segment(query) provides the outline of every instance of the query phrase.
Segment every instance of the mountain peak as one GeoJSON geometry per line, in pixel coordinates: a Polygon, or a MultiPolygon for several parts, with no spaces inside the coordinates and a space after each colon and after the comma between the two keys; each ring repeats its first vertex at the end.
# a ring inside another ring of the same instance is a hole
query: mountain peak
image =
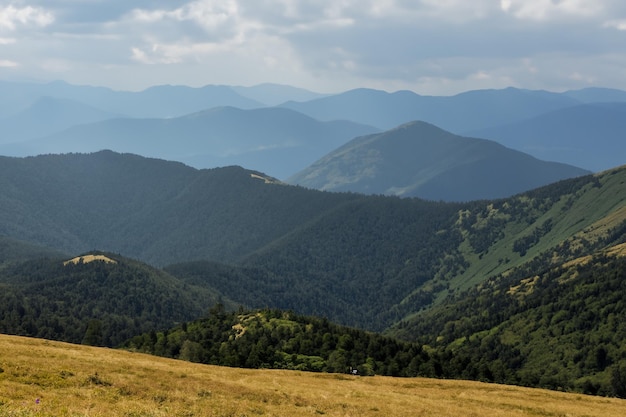
{"type": "Polygon", "coordinates": [[[461,201],[505,197],[563,179],[582,175],[589,172],[572,166],[541,161],[521,152],[511,150],[493,141],[458,136],[427,122],[413,121],[384,132],[356,138],[289,179],[290,183],[328,191],[349,191],[370,194],[382,194],[450,201],[461,201]]]}

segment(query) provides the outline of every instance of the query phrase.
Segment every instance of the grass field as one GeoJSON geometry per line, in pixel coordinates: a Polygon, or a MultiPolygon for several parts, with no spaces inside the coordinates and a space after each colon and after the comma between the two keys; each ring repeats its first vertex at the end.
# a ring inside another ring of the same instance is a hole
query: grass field
{"type": "Polygon", "coordinates": [[[626,415],[626,400],[622,400],[474,382],[413,378],[367,377],[274,370],[249,370],[202,365],[110,349],[89,347],[29,338],[0,335],[0,416],[125,416],[129,417],[170,416],[333,416],[529,416],[581,417],[585,416],[622,417],[626,415]]]}

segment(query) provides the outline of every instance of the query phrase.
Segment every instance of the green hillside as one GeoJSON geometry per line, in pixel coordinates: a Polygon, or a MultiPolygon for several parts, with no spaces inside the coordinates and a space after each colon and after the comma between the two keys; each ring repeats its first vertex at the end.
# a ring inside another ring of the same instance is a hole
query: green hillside
{"type": "Polygon", "coordinates": [[[170,275],[141,263],[116,255],[101,253],[91,253],[81,257],[43,259],[18,263],[5,267],[0,275],[0,332],[103,346],[115,346],[134,335],[150,330],[168,328],[179,322],[199,317],[218,301],[225,302],[233,309],[233,304],[206,289],[186,285],[170,275]]]}
{"type": "MultiPolygon", "coordinates": [[[[569,239],[578,239],[580,248],[572,257],[603,247],[607,229],[619,225],[626,201],[625,168],[565,181],[506,199],[451,204],[390,197],[322,192],[281,184],[259,173],[236,167],[200,171],[177,163],[106,152],[86,155],[52,155],[33,158],[3,158],[0,180],[0,233],[71,253],[82,253],[96,248],[166,267],[169,273],[191,285],[197,285],[250,308],[283,308],[309,315],[320,315],[342,324],[380,331],[451,295],[470,288],[498,274],[527,263],[569,239]]],[[[569,260],[564,255],[554,262],[569,260]]]]}
{"type": "Polygon", "coordinates": [[[315,370],[334,370],[343,335],[350,334],[357,349],[341,362],[368,372],[397,374],[476,379],[621,396],[626,354],[623,350],[624,270],[622,243],[626,242],[626,167],[565,181],[504,199],[452,204],[391,197],[321,192],[285,185],[259,173],[236,167],[199,171],[180,164],[108,152],[86,155],[55,155],[21,159],[2,159],[0,232],[5,235],[0,246],[0,332],[112,346],[142,334],[133,347],[157,353],[157,340],[165,341],[166,355],[179,357],[186,341],[189,357],[239,366],[311,367],[315,370]],[[368,348],[375,336],[368,335],[357,345],[353,330],[341,327],[332,348],[321,349],[316,338],[301,350],[307,325],[295,319],[301,315],[322,317],[326,320],[415,342],[412,352],[396,357],[402,349],[377,356],[368,348]],[[218,303],[225,305],[223,332],[203,331],[204,321],[181,324],[205,316],[218,303]],[[238,325],[251,329],[247,337],[221,352],[203,341],[231,335],[238,325]],[[248,308],[292,311],[296,326],[271,315],[262,320],[243,313],[248,308]],[[67,252],[106,257],[66,263],[73,256],[61,256],[41,245],[67,252]],[[257,360],[245,363],[253,348],[257,346],[257,360]],[[94,247],[108,252],[91,252],[94,247]]]}
{"type": "MultiPolygon", "coordinates": [[[[427,345],[430,354],[438,354],[447,365],[444,376],[565,390],[626,397],[626,325],[622,319],[626,305],[626,247],[623,243],[554,267],[539,263],[515,270],[511,273],[497,276],[480,286],[471,289],[397,325],[391,334],[427,345]]],[[[620,241],[626,241],[626,228],[622,228],[620,241]]]]}
{"type": "MultiPolygon", "coordinates": [[[[396,322],[441,301],[447,296],[473,287],[494,276],[523,265],[533,265],[547,253],[556,265],[608,245],[626,218],[626,172],[623,168],[601,174],[565,181],[507,199],[459,204],[430,204],[417,200],[406,200],[372,197],[367,204],[354,202],[278,241],[246,259],[244,265],[270,271],[269,279],[252,281],[245,285],[265,303],[312,314],[322,314],[341,323],[377,330],[382,330],[396,322]],[[560,250],[558,256],[551,253],[570,240],[571,254],[560,250]],[[275,304],[267,302],[267,297],[272,297],[275,304]]],[[[232,297],[233,293],[224,285],[219,290],[232,297]]]]}
{"type": "Polygon", "coordinates": [[[286,187],[260,173],[235,167],[206,170],[197,170],[179,163],[103,151],[92,154],[49,155],[25,158],[0,158],[0,235],[19,239],[76,254],[96,248],[122,254],[158,265],[197,259],[233,260],[252,252],[338,205],[362,197],[314,192],[296,187],[286,187]]]}
{"type": "Polygon", "coordinates": [[[417,376],[426,374],[433,366],[434,360],[418,344],[399,341],[370,332],[338,326],[325,319],[301,316],[287,311],[271,310],[227,312],[220,306],[215,306],[206,318],[184,324],[164,332],[152,332],[137,336],[126,342],[123,347],[136,351],[208,364],[239,367],[288,369],[319,372],[349,373],[354,371],[361,375],[417,376]]]}

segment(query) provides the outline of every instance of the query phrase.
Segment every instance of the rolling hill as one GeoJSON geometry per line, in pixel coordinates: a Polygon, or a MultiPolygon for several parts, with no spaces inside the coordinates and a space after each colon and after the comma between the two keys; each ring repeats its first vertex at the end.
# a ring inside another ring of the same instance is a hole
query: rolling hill
{"type": "Polygon", "coordinates": [[[138,92],[130,91],[118,91],[102,87],[72,85],[62,81],[56,81],[48,83],[22,83],[0,82],[0,116],[7,117],[15,114],[29,107],[44,97],[65,100],[69,100],[113,114],[136,118],[167,118],[176,117],[220,106],[230,106],[246,109],[264,107],[261,103],[239,95],[231,87],[209,85],[199,88],[166,85],[156,86],[138,92]]]}
{"type": "Polygon", "coordinates": [[[234,165],[239,165],[264,172],[279,178],[285,178],[354,137],[378,131],[371,127],[348,122],[319,122],[309,117],[287,109],[267,108],[243,110],[232,107],[220,107],[180,117],[168,119],[116,119],[77,126],[44,138],[22,142],[0,148],[7,154],[18,156],[71,152],[94,152],[105,149],[139,154],[143,156],[176,160],[201,168],[234,165]]]}
{"type": "Polygon", "coordinates": [[[570,164],[598,172],[626,163],[626,145],[623,134],[626,129],[626,103],[592,103],[557,110],[514,123],[471,132],[474,135],[495,140],[511,148],[520,150],[541,159],[570,164]]]}
{"type": "Polygon", "coordinates": [[[43,258],[29,261],[17,262],[3,268],[0,274],[1,301],[0,318],[0,332],[102,346],[116,346],[134,335],[157,329],[165,329],[185,320],[195,319],[208,312],[208,307],[220,301],[233,308],[234,304],[215,293],[203,288],[191,286],[163,272],[136,261],[111,254],[94,252],[73,258],[43,258]]]}
{"type": "Polygon", "coordinates": [[[289,183],[326,191],[348,191],[369,194],[380,194],[448,201],[465,201],[506,197],[567,178],[583,175],[589,172],[572,166],[541,161],[520,152],[509,149],[495,142],[457,136],[424,122],[413,122],[382,133],[365,136],[354,139],[288,179],[289,183]]]}
{"type": "Polygon", "coordinates": [[[512,122],[532,117],[554,110],[581,104],[574,98],[555,93],[508,88],[500,90],[481,90],[471,91],[452,96],[422,96],[409,91],[400,91],[392,93],[368,89],[357,89],[334,95],[303,102],[289,102],[282,105],[320,120],[344,120],[373,125],[384,131],[415,120],[419,120],[434,124],[444,129],[458,134],[469,131],[512,122]]]}
{"type": "Polygon", "coordinates": [[[27,108],[17,114],[0,121],[3,131],[2,144],[14,143],[37,138],[61,131],[76,125],[91,123],[113,118],[117,115],[115,115],[69,99],[58,99],[50,97],[42,97],[27,108]]]}
{"type": "Polygon", "coordinates": [[[234,91],[243,96],[261,103],[267,106],[275,106],[288,101],[307,101],[323,97],[325,94],[316,93],[305,89],[285,85],[269,83],[265,83],[257,85],[244,87],[245,86],[231,86],[234,91]]]}

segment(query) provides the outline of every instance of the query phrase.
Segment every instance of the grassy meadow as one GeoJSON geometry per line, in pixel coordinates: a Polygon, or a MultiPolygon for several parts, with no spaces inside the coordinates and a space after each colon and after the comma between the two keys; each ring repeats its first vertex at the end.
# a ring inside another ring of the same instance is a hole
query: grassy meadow
{"type": "Polygon", "coordinates": [[[620,417],[626,415],[626,401],[622,400],[474,382],[417,378],[361,377],[348,375],[309,373],[294,371],[240,369],[202,365],[112,349],[90,347],[30,338],[0,335],[0,416],[125,416],[129,417],[172,416],[308,416],[315,415],[338,416],[585,416],[620,417]]]}

